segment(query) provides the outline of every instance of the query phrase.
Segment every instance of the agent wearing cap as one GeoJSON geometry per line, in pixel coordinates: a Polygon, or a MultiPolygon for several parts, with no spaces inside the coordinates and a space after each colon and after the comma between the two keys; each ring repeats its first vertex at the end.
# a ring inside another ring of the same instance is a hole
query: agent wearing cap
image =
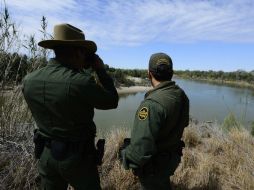
{"type": "Polygon", "coordinates": [[[122,161],[125,169],[133,168],[134,174],[138,176],[141,183],[142,188],[152,190],[158,189],[163,190],[171,190],[169,177],[172,175],[179,164],[184,144],[181,139],[184,128],[188,125],[189,119],[189,101],[184,91],[171,80],[173,74],[171,57],[164,53],[156,53],[151,56],[149,63],[149,69],[148,73],[153,89],[146,94],[144,101],[142,101],[136,113],[133,129],[131,135],[130,145],[121,151],[122,161]]]}
{"type": "Polygon", "coordinates": [[[41,179],[42,189],[52,190],[67,189],[68,184],[72,185],[75,189],[100,189],[100,182],[96,164],[96,152],[94,142],[96,131],[96,127],[93,121],[94,113],[94,108],[101,109],[112,109],[117,107],[118,103],[118,95],[111,78],[105,71],[103,61],[95,53],[97,49],[96,44],[92,41],[86,40],[83,32],[74,26],[67,24],[62,24],[54,26],[54,39],[39,42],[39,46],[54,50],[56,57],[50,60],[46,66],[29,74],[24,78],[23,87],[23,94],[39,130],[35,135],[41,137],[35,139],[35,151],[41,151],[39,163],[39,172],[41,179]],[[83,69],[91,67],[97,74],[101,85],[98,85],[91,73],[83,69]]]}

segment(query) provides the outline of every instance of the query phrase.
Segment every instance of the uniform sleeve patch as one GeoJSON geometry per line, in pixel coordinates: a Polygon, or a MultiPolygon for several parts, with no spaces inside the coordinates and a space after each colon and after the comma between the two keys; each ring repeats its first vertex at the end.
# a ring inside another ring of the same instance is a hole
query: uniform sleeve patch
{"type": "Polygon", "coordinates": [[[148,108],[146,107],[142,107],[138,113],[138,116],[139,120],[146,120],[146,119],[148,115],[148,108]]]}

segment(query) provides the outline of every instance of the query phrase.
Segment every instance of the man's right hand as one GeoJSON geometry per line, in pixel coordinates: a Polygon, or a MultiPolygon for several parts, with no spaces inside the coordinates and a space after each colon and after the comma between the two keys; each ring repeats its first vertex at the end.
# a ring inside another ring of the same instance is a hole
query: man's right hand
{"type": "Polygon", "coordinates": [[[124,168],[124,169],[128,170],[129,169],[129,165],[127,160],[126,157],[126,150],[125,149],[121,149],[120,147],[119,152],[118,158],[120,162],[124,168]]]}
{"type": "Polygon", "coordinates": [[[123,144],[119,147],[118,154],[118,158],[120,161],[121,163],[123,160],[123,156],[125,148],[130,144],[130,138],[125,138],[123,144]]]}
{"type": "Polygon", "coordinates": [[[91,66],[93,70],[98,71],[96,70],[104,69],[104,64],[102,59],[96,54],[95,53],[94,57],[95,55],[94,62],[91,66]]]}

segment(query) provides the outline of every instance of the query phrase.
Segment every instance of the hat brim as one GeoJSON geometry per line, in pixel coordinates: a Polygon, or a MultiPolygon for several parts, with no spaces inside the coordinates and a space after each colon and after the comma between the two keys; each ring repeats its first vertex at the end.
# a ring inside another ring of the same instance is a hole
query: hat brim
{"type": "Polygon", "coordinates": [[[38,45],[44,48],[49,49],[53,49],[58,46],[71,46],[84,47],[88,50],[92,52],[96,52],[97,50],[97,46],[93,41],[85,40],[79,40],[81,41],[75,40],[44,40],[40,42],[39,41],[38,45]]]}

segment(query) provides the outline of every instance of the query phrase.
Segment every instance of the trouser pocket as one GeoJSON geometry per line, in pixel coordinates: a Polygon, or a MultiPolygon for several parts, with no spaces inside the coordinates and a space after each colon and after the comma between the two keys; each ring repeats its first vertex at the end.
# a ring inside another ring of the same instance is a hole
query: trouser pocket
{"type": "Polygon", "coordinates": [[[51,154],[52,156],[55,160],[60,161],[64,160],[69,156],[68,153],[68,147],[66,143],[61,141],[53,140],[52,140],[50,144],[51,154]]]}

